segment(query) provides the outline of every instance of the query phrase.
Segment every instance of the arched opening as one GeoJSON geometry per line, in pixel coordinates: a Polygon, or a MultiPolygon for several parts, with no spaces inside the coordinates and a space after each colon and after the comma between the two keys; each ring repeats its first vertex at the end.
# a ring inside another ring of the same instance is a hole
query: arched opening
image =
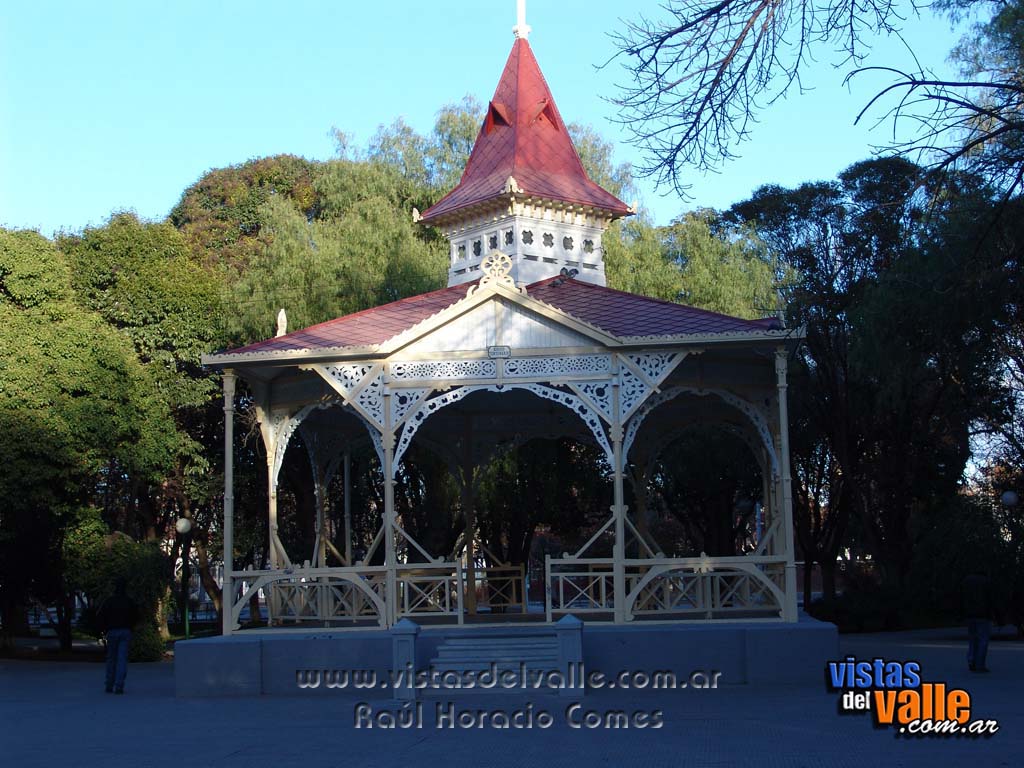
{"type": "Polygon", "coordinates": [[[671,557],[696,557],[704,553],[712,557],[729,557],[755,551],[763,528],[764,486],[763,470],[745,441],[733,430],[724,424],[699,421],[678,425],[676,433],[657,454],[649,457],[647,466],[633,475],[632,491],[638,498],[632,505],[647,518],[638,522],[638,528],[648,531],[663,553],[671,557]]]}
{"type": "MultiPolygon", "coordinates": [[[[442,406],[422,405],[423,419],[414,414],[409,422],[416,428],[400,437],[401,463],[396,469],[395,513],[408,541],[401,546],[400,561],[415,563],[432,559],[458,563],[464,572],[466,620],[544,618],[544,554],[577,550],[607,518],[612,495],[606,436],[600,421],[577,397],[552,387],[525,386],[465,387],[438,396],[447,399],[442,406]],[[448,501],[447,508],[421,502],[430,495],[430,483],[443,488],[433,494],[448,501]],[[407,502],[401,500],[405,494],[416,495],[407,502]]],[[[595,543],[612,551],[606,534],[595,543]]]]}
{"type": "Polygon", "coordinates": [[[626,434],[627,476],[631,490],[631,511],[639,534],[663,555],[681,557],[697,556],[702,553],[712,556],[734,556],[758,550],[767,535],[778,465],[768,422],[755,407],[731,393],[679,387],[667,390],[651,400],[632,420],[626,434]]]}
{"type": "Polygon", "coordinates": [[[382,530],[383,513],[381,445],[379,436],[359,414],[335,400],[312,404],[278,421],[272,444],[270,518],[270,571],[256,572],[251,580],[242,579],[242,590],[250,596],[249,616],[254,618],[259,600],[269,623],[277,625],[386,625],[383,567],[382,530]],[[296,569],[302,569],[302,575],[292,575],[296,569]]]}
{"type": "Polygon", "coordinates": [[[292,416],[278,440],[276,469],[278,537],[288,561],[294,564],[307,563],[316,566],[349,566],[366,558],[382,520],[383,501],[379,491],[383,476],[378,446],[371,429],[356,413],[335,401],[323,407],[308,407],[292,416]]]}
{"type": "Polygon", "coordinates": [[[628,570],[627,610],[631,618],[673,618],[778,617],[784,609],[785,557],[779,554],[781,516],[776,513],[779,476],[770,423],[754,405],[730,392],[678,387],[657,395],[639,412],[627,430],[627,474],[630,490],[630,514],[637,537],[627,544],[628,570]]]}

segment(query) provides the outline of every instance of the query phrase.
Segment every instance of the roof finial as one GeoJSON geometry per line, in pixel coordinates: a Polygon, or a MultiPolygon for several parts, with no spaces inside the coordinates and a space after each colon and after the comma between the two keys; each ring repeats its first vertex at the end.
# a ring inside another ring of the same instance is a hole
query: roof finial
{"type": "Polygon", "coordinates": [[[532,28],[526,24],[526,4],[525,0],[517,0],[517,23],[513,28],[514,36],[518,39],[526,40],[532,28]]]}

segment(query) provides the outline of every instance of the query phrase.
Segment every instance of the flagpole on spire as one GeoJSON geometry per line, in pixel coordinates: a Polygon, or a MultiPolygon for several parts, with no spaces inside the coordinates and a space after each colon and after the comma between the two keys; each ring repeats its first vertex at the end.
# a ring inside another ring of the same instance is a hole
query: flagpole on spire
{"type": "Polygon", "coordinates": [[[514,36],[518,39],[522,39],[526,40],[532,28],[526,24],[526,0],[517,0],[517,23],[513,28],[514,36]]]}

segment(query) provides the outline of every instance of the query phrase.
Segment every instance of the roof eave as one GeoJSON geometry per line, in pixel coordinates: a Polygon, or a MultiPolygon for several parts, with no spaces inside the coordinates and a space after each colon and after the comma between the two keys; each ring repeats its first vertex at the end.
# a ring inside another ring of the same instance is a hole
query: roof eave
{"type": "Polygon", "coordinates": [[[361,359],[370,359],[382,356],[379,345],[365,345],[363,346],[338,346],[310,349],[296,349],[234,353],[228,352],[207,354],[201,357],[201,362],[204,366],[223,369],[239,366],[258,365],[285,365],[295,363],[320,362],[326,360],[361,359]]]}
{"type": "Polygon", "coordinates": [[[524,191],[512,194],[502,191],[492,196],[480,199],[434,214],[429,209],[420,216],[418,223],[431,226],[440,227],[465,219],[473,215],[492,211],[497,208],[512,208],[517,202],[531,204],[541,203],[558,208],[572,208],[584,213],[600,214],[612,221],[634,215],[634,211],[623,203],[621,208],[615,208],[524,191]]]}
{"type": "MultiPolygon", "coordinates": [[[[201,356],[203,366],[220,369],[242,366],[286,365],[354,359],[364,360],[384,358],[394,353],[381,345],[363,346],[339,346],[314,349],[302,349],[237,353],[217,353],[201,356]]],[[[728,345],[757,343],[788,344],[795,348],[807,337],[805,327],[794,329],[787,329],[690,334],[675,334],[615,337],[603,332],[620,343],[622,348],[632,348],[658,346],[728,345]]]]}

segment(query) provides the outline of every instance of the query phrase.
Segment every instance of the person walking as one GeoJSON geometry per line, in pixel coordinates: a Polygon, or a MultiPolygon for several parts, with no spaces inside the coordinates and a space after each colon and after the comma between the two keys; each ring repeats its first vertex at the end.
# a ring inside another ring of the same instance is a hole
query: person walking
{"type": "Polygon", "coordinates": [[[967,658],[969,670],[973,672],[988,672],[986,660],[991,628],[992,609],[991,586],[988,577],[978,572],[972,572],[963,581],[964,614],[967,620],[968,638],[968,649],[967,658]]]}
{"type": "Polygon", "coordinates": [[[121,577],[115,583],[114,594],[103,603],[98,613],[99,626],[105,632],[107,649],[105,689],[107,693],[123,694],[127,669],[128,653],[133,628],[138,621],[138,608],[134,601],[127,595],[125,578],[121,577]]]}

